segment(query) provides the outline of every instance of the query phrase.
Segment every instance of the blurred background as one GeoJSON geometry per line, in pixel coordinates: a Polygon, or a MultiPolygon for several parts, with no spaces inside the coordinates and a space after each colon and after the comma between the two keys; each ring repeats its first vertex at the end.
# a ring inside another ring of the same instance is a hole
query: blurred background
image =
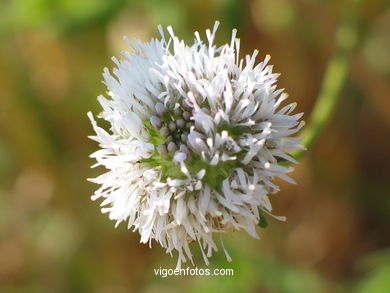
{"type": "MultiPolygon", "coordinates": [[[[288,216],[288,221],[284,223],[270,219],[268,228],[259,230],[262,240],[254,240],[239,231],[224,238],[234,262],[226,262],[223,252],[218,252],[211,260],[210,268],[233,268],[235,275],[231,277],[160,277],[154,275],[153,268],[174,268],[177,262],[156,245],[151,249],[139,243],[139,234],[128,231],[124,223],[116,229],[107,216],[100,213],[99,203],[89,200],[97,186],[85,180],[102,173],[103,169],[89,169],[94,161],[88,157],[98,146],[86,136],[94,133],[86,115],[87,111],[100,112],[96,97],[106,91],[101,81],[103,67],[114,67],[110,57],[127,48],[121,36],[136,37],[146,41],[157,34],[156,25],[172,25],[179,36],[191,43],[195,29],[202,32],[220,20],[217,44],[228,43],[232,27],[238,29],[243,56],[257,48],[261,51],[259,61],[267,54],[271,54],[275,71],[282,73],[279,86],[285,88],[307,120],[318,94],[327,62],[334,52],[335,34],[345,2],[337,0],[208,0],[142,0],[1,0],[0,6],[0,292],[216,292],[261,292],[274,293],[337,292],[390,293],[390,94],[390,1],[376,0],[363,2],[358,45],[351,58],[351,69],[334,117],[315,144],[300,161],[292,176],[299,184],[291,185],[281,182],[281,191],[272,198],[275,214],[288,216]]],[[[196,253],[196,263],[199,268],[206,268],[200,256],[196,253]]]]}

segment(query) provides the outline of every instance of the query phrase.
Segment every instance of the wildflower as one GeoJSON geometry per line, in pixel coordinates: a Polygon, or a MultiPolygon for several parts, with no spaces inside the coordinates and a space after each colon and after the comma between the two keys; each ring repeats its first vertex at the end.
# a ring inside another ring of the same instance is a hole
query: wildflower
{"type": "MultiPolygon", "coordinates": [[[[262,219],[264,212],[270,214],[272,210],[269,195],[280,190],[272,181],[276,176],[293,183],[287,174],[291,169],[278,163],[280,159],[297,163],[288,153],[300,147],[300,138],[290,136],[298,131],[304,125],[298,121],[303,114],[292,114],[296,103],[280,107],[287,96],[276,84],[278,74],[272,73],[272,66],[268,65],[269,55],[260,64],[255,65],[257,51],[243,60],[239,58],[239,42],[234,29],[230,43],[217,48],[213,43],[218,25],[217,21],[212,31],[206,30],[207,43],[203,42],[197,31],[193,46],[188,46],[174,35],[171,27],[166,28],[170,37],[166,39],[160,26],[161,40],[154,39],[148,43],[126,40],[134,52],[123,52],[124,60],[113,59],[117,67],[111,73],[104,69],[104,79],[108,89],[109,99],[102,96],[98,98],[103,110],[99,116],[110,123],[111,129],[107,131],[98,126],[91,113],[87,113],[97,135],[90,137],[100,143],[101,149],[90,155],[98,161],[94,166],[103,166],[109,171],[91,181],[102,186],[92,195],[93,200],[103,197],[102,211],[118,224],[127,220],[128,227],[140,233],[142,242],[151,244],[154,239],[169,253],[178,252],[178,267],[188,259],[193,259],[189,244],[197,241],[206,263],[217,248],[213,235],[236,230],[244,230],[252,236],[258,238],[256,226],[262,219]]],[[[221,243],[227,259],[231,258],[221,243]]]]}

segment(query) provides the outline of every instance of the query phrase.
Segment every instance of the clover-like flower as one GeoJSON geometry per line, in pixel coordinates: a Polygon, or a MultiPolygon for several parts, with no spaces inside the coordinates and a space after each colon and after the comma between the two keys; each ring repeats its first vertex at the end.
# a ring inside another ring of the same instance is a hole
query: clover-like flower
{"type": "MultiPolygon", "coordinates": [[[[127,41],[134,52],[123,52],[124,60],[113,59],[117,67],[111,75],[108,69],[104,69],[104,79],[108,89],[109,99],[102,96],[98,98],[103,110],[99,116],[110,123],[110,130],[106,131],[97,125],[91,113],[87,113],[97,135],[90,137],[98,142],[101,148],[90,156],[98,161],[94,166],[103,166],[109,171],[91,181],[101,185],[92,197],[93,200],[103,197],[102,211],[118,224],[124,221],[128,222],[128,227],[140,233],[142,242],[151,244],[154,239],[171,254],[176,250],[178,254],[178,267],[189,258],[192,263],[191,242],[198,242],[206,264],[217,246],[214,236],[228,231],[243,230],[257,239],[256,226],[265,214],[272,211],[269,195],[278,191],[279,187],[272,182],[276,176],[290,182],[294,181],[286,175],[292,169],[277,163],[281,160],[297,163],[288,153],[302,147],[299,143],[300,138],[290,136],[298,131],[304,125],[298,121],[303,113],[291,115],[297,104],[280,105],[288,97],[276,84],[278,74],[272,73],[272,66],[268,65],[269,55],[260,64],[254,65],[258,50],[243,60],[239,58],[239,42],[234,29],[230,43],[217,48],[213,43],[218,25],[217,21],[212,31],[206,29],[207,43],[202,42],[199,32],[195,32],[194,45],[188,46],[175,36],[171,27],[167,28],[170,39],[166,39],[160,26],[161,40],[155,39],[148,43],[143,43],[139,40],[127,41]]],[[[221,244],[229,261],[230,257],[223,245],[221,236],[221,244]]]]}

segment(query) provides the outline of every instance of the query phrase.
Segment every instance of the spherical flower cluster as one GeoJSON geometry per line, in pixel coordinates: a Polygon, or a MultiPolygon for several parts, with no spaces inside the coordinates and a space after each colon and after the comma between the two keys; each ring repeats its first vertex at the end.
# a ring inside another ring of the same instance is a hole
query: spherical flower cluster
{"type": "MultiPolygon", "coordinates": [[[[169,253],[178,251],[178,267],[188,259],[192,261],[190,242],[197,242],[206,263],[217,246],[214,235],[236,230],[244,230],[253,237],[259,237],[255,228],[265,213],[273,215],[269,196],[280,189],[272,181],[276,177],[293,182],[286,174],[292,169],[280,164],[280,160],[297,163],[288,153],[302,147],[299,143],[300,138],[290,136],[298,131],[304,125],[298,121],[303,114],[291,114],[297,104],[280,105],[288,96],[275,86],[278,74],[272,73],[272,66],[268,65],[269,55],[260,64],[255,65],[257,51],[243,60],[239,58],[239,42],[234,29],[230,43],[216,48],[214,40],[218,22],[211,31],[206,31],[207,43],[203,42],[197,31],[193,46],[188,46],[174,35],[171,27],[167,28],[170,39],[166,39],[160,26],[161,40],[154,39],[148,43],[143,43],[138,40],[127,41],[134,52],[123,52],[124,60],[113,59],[117,67],[113,71],[113,75],[105,68],[104,77],[110,98],[98,97],[103,110],[99,116],[110,123],[111,129],[107,131],[98,126],[91,113],[87,113],[97,135],[90,137],[98,142],[101,148],[90,156],[98,161],[94,166],[103,166],[109,171],[91,181],[101,185],[92,197],[93,200],[103,197],[102,211],[118,224],[127,220],[128,227],[140,233],[142,242],[151,244],[154,239],[169,253]]],[[[230,257],[224,247],[221,236],[221,244],[229,261],[230,257]]]]}

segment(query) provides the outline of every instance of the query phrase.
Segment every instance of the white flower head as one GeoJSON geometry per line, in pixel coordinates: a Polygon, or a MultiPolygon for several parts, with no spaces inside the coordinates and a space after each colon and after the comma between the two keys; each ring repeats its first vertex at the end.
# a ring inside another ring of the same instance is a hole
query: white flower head
{"type": "MultiPolygon", "coordinates": [[[[98,97],[103,110],[100,116],[111,124],[109,132],[97,126],[92,114],[88,113],[97,136],[90,137],[98,142],[101,149],[91,155],[98,162],[94,166],[103,166],[109,171],[91,181],[101,185],[92,197],[93,200],[103,197],[102,211],[118,224],[126,220],[128,227],[140,233],[142,242],[151,244],[154,239],[169,253],[178,252],[178,267],[188,259],[192,261],[190,242],[198,242],[206,264],[217,246],[213,236],[227,231],[242,230],[257,238],[256,225],[263,220],[263,212],[270,214],[272,209],[268,196],[280,190],[272,181],[276,176],[293,183],[291,178],[286,175],[292,169],[278,164],[282,159],[297,163],[288,153],[302,147],[299,143],[300,138],[290,136],[298,131],[304,125],[298,121],[303,113],[292,114],[296,103],[280,106],[287,97],[276,85],[278,74],[273,73],[267,56],[263,62],[255,65],[257,51],[243,60],[239,58],[239,42],[233,29],[231,42],[220,47],[213,45],[218,25],[217,21],[212,31],[206,30],[207,41],[203,42],[197,31],[193,46],[188,46],[175,36],[171,27],[166,28],[170,36],[167,40],[160,26],[161,40],[155,39],[148,43],[143,43],[139,40],[127,41],[134,52],[123,52],[123,60],[113,59],[117,67],[110,73],[108,69],[104,69],[104,79],[108,89],[109,98],[98,97]]],[[[221,243],[226,256],[231,259],[221,243]]]]}

